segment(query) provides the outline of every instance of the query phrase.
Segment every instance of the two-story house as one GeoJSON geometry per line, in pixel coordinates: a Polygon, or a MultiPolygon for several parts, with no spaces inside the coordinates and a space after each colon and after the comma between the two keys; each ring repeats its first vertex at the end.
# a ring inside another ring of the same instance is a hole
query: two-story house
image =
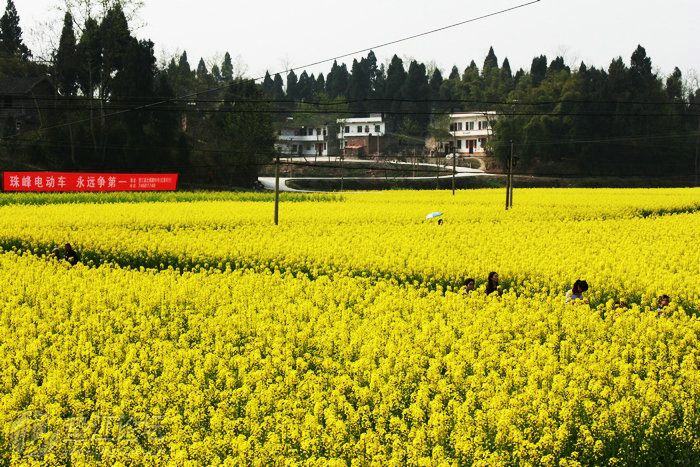
{"type": "Polygon", "coordinates": [[[496,112],[483,112],[477,113],[474,112],[470,113],[458,113],[450,114],[450,126],[449,131],[452,137],[452,141],[444,142],[443,150],[447,153],[455,152],[459,155],[473,155],[477,156],[484,155],[488,141],[492,135],[492,126],[497,117],[496,112]]]}

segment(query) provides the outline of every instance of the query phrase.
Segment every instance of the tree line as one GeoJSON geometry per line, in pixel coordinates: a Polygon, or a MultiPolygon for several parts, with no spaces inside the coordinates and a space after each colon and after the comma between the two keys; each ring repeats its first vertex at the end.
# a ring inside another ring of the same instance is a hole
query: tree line
{"type": "Polygon", "coordinates": [[[353,62],[351,69],[335,61],[328,75],[288,72],[285,84],[281,76],[267,74],[263,83],[266,94],[275,99],[322,103],[334,100],[347,102],[348,115],[360,116],[373,112],[383,112],[390,127],[397,136],[424,137],[445,132],[447,125],[444,115],[450,112],[498,112],[489,151],[504,162],[510,155],[510,141],[514,142],[522,171],[599,175],[686,175],[694,169],[700,130],[700,88],[697,82],[686,84],[678,66],[668,78],[658,75],[644,49],[640,44],[627,62],[620,57],[614,59],[607,69],[582,64],[573,70],[560,55],[551,60],[544,55],[535,56],[529,69],[513,71],[507,57],[500,63],[492,47],[480,68],[473,59],[463,71],[454,65],[447,77],[437,68],[412,60],[407,64],[395,54],[388,65],[378,64],[374,53],[353,62]]]}
{"type": "Polygon", "coordinates": [[[500,61],[492,47],[480,67],[473,59],[463,70],[454,65],[446,77],[439,68],[394,56],[384,65],[372,51],[349,66],[335,61],[327,74],[289,71],[285,76],[267,73],[260,84],[236,75],[230,54],[209,69],[202,58],[193,68],[186,53],[159,67],[152,42],[135,38],[119,1],[79,23],[66,12],[59,43],[49,63],[36,63],[24,42],[15,5],[9,0],[0,22],[0,77],[49,76],[56,89],[54,96],[33,103],[42,114],[42,127],[32,131],[18,131],[12,121],[4,121],[0,149],[5,160],[19,157],[50,168],[85,170],[175,170],[194,183],[251,185],[260,166],[269,162],[274,154],[275,130],[293,120],[295,125],[320,125],[340,117],[382,112],[392,135],[417,143],[435,134],[445,134],[445,114],[455,111],[498,112],[489,152],[504,161],[510,154],[510,140],[514,143],[522,172],[604,175],[686,175],[692,170],[699,140],[700,88],[696,82],[688,85],[678,67],[667,78],[656,72],[642,45],[626,60],[616,57],[606,69],[581,64],[573,70],[562,57],[535,56],[529,69],[512,70],[508,58],[500,61]]]}
{"type": "Polygon", "coordinates": [[[185,181],[195,184],[251,186],[257,178],[258,167],[270,161],[274,152],[274,134],[270,114],[264,113],[265,103],[252,103],[264,98],[261,85],[234,75],[230,55],[226,54],[221,66],[208,71],[202,61],[196,70],[191,70],[186,53],[163,68],[157,65],[153,42],[134,37],[120,2],[115,2],[98,17],[88,17],[83,24],[77,24],[70,12],[65,14],[60,40],[50,63],[37,63],[31,60],[31,52],[24,44],[18,16],[13,1],[9,0],[0,24],[0,82],[5,78],[47,76],[56,88],[53,96],[33,96],[27,106],[41,112],[41,127],[28,131],[18,131],[13,121],[5,122],[1,148],[5,160],[22,159],[43,167],[66,170],[153,171],[178,171],[185,181]]]}

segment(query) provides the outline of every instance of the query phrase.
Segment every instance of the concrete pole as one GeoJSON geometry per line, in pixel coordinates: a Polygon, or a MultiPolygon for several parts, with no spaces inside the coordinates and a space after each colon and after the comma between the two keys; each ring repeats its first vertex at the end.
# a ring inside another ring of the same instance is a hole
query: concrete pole
{"type": "Polygon", "coordinates": [[[276,156],[275,173],[275,196],[274,219],[274,223],[276,226],[279,225],[279,185],[280,181],[279,174],[279,166],[280,162],[279,155],[279,151],[276,156]]]}
{"type": "Polygon", "coordinates": [[[699,181],[699,173],[700,151],[700,116],[698,119],[698,134],[696,138],[695,162],[695,169],[694,173],[695,177],[695,187],[700,186],[699,181]]]}
{"type": "Polygon", "coordinates": [[[513,197],[514,175],[514,146],[512,142],[511,143],[510,168],[510,187],[509,204],[510,202],[509,208],[511,208],[512,210],[513,204],[513,197]]]}
{"type": "Polygon", "coordinates": [[[510,156],[509,156],[506,169],[507,169],[506,180],[506,210],[510,209],[511,204],[510,200],[511,194],[511,179],[513,156],[513,140],[510,141],[511,149],[510,156]]]}
{"type": "MultiPolygon", "coordinates": [[[[455,196],[456,192],[456,169],[457,147],[457,140],[456,129],[455,127],[453,142],[454,145],[452,175],[452,195],[455,196]]],[[[452,113],[454,113],[454,110],[452,110],[452,113]]]]}

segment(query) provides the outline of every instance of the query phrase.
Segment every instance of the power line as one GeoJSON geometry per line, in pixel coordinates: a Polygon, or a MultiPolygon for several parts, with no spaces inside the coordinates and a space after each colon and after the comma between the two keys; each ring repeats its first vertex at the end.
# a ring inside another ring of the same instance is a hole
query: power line
{"type": "MultiPolygon", "coordinates": [[[[318,115],[340,115],[347,116],[356,114],[353,110],[330,109],[299,109],[231,108],[195,109],[149,106],[143,106],[136,108],[129,106],[109,106],[108,110],[122,109],[107,115],[115,116],[119,114],[134,112],[191,112],[205,114],[260,114],[283,115],[295,114],[318,115]]],[[[580,117],[669,117],[679,116],[661,112],[617,112],[612,110],[607,112],[600,111],[592,112],[580,111],[576,112],[538,111],[520,111],[504,113],[502,117],[544,116],[559,117],[575,116],[580,117]]],[[[423,111],[400,110],[394,111],[383,109],[377,109],[375,113],[381,113],[386,115],[417,116],[452,115],[452,112],[439,110],[423,111]]],[[[31,106],[36,110],[76,112],[89,111],[91,108],[66,108],[60,109],[48,106],[31,106]]],[[[32,131],[45,131],[92,121],[93,117],[85,119],[41,128],[32,131]]],[[[686,112],[681,115],[687,117],[700,117],[700,113],[686,112]]]]}
{"type": "MultiPolygon", "coordinates": [[[[586,139],[533,140],[520,143],[519,146],[528,145],[536,145],[540,146],[549,145],[596,144],[604,144],[654,140],[681,139],[700,135],[700,131],[689,131],[691,132],[657,135],[628,135],[608,138],[586,139]]],[[[144,147],[121,145],[114,145],[102,146],[74,144],[67,142],[61,143],[53,140],[6,137],[4,141],[7,145],[18,144],[28,145],[41,144],[48,147],[70,147],[94,150],[95,149],[149,151],[156,149],[169,149],[178,150],[177,146],[157,146],[144,147]]],[[[270,152],[260,152],[234,149],[224,150],[189,148],[189,150],[207,153],[263,155],[270,155],[270,152]]],[[[276,144],[315,144],[326,142],[326,140],[302,141],[282,141],[276,140],[276,144]]],[[[423,144],[425,140],[418,137],[389,134],[397,138],[410,139],[423,144]]],[[[510,143],[492,143],[491,146],[509,146],[510,143]]],[[[392,155],[381,156],[388,159],[397,158],[392,155]]]]}
{"type": "Polygon", "coordinates": [[[149,104],[155,106],[163,104],[180,102],[191,106],[204,103],[224,104],[241,103],[300,104],[329,107],[360,103],[425,103],[450,105],[451,104],[474,104],[512,106],[517,107],[570,104],[611,105],[643,105],[656,106],[660,105],[677,106],[697,106],[696,103],[684,101],[664,100],[643,101],[639,100],[621,100],[564,99],[541,101],[530,101],[520,100],[516,101],[502,100],[460,99],[422,99],[369,97],[365,98],[324,101],[317,100],[295,99],[256,98],[214,99],[189,99],[185,97],[137,96],[121,96],[109,99],[105,99],[83,96],[30,96],[18,94],[3,94],[3,96],[31,102],[41,101],[65,103],[73,102],[94,104],[109,105],[122,101],[122,105],[129,106],[129,101],[145,101],[149,104]]]}

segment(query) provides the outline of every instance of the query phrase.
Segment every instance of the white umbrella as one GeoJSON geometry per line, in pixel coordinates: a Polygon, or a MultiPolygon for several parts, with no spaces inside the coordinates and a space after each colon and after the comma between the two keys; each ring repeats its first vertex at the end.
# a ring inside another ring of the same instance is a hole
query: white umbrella
{"type": "Polygon", "coordinates": [[[426,220],[428,220],[443,216],[443,213],[441,212],[432,212],[426,216],[426,220]]]}

